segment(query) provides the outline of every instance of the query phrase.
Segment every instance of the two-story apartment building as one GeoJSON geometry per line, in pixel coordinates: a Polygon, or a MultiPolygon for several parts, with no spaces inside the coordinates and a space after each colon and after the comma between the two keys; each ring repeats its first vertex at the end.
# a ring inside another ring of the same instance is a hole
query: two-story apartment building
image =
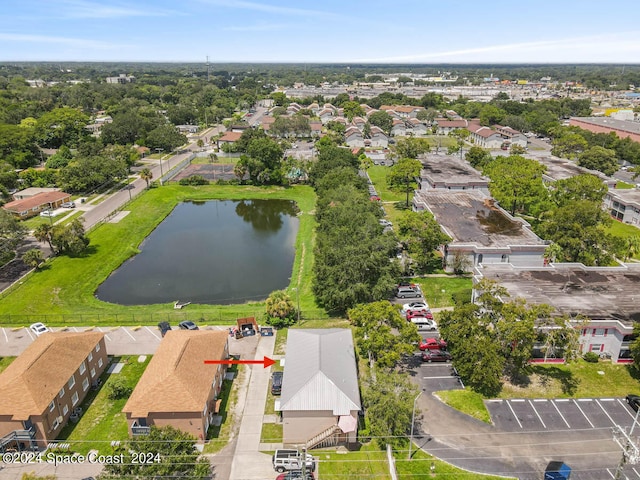
{"type": "Polygon", "coordinates": [[[606,194],[603,201],[605,208],[613,218],[622,222],[640,227],[640,189],[620,189],[618,190],[609,190],[606,194]]]}
{"type": "Polygon", "coordinates": [[[99,332],[50,332],[41,335],[11,364],[0,375],[0,452],[9,448],[24,449],[45,448],[50,441],[54,440],[80,405],[92,385],[96,383],[108,363],[104,338],[104,334],[99,332]]]}
{"type": "MultiPolygon", "coordinates": [[[[631,363],[630,344],[633,338],[633,327],[640,314],[640,264],[630,264],[620,267],[586,267],[581,264],[560,263],[540,268],[516,268],[510,265],[493,265],[483,264],[475,269],[474,285],[484,278],[493,280],[506,289],[510,296],[510,300],[521,298],[532,304],[546,304],[555,308],[558,315],[566,314],[580,331],[580,347],[582,353],[593,352],[610,357],[614,363],[631,363]],[[584,322],[579,317],[584,317],[588,320],[584,322]]],[[[474,300],[477,293],[474,289],[474,300]]]]}
{"type": "Polygon", "coordinates": [[[225,360],[229,357],[228,342],[228,335],[227,331],[183,330],[173,330],[166,333],[153,357],[128,400],[123,410],[126,416],[130,435],[144,435],[149,433],[151,425],[159,427],[170,425],[192,435],[200,442],[205,441],[208,428],[217,412],[217,401],[227,367],[220,364],[205,364],[205,360],[225,360]]]}
{"type": "Polygon", "coordinates": [[[480,190],[488,194],[488,189],[489,179],[473,168],[465,161],[455,156],[440,154],[428,154],[420,157],[422,164],[420,176],[417,180],[419,192],[428,192],[436,190],[480,190]]]}

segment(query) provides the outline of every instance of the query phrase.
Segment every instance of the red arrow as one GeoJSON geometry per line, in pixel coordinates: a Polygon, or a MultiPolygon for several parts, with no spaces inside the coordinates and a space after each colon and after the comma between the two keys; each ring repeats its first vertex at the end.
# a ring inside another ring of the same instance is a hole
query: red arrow
{"type": "Polygon", "coordinates": [[[205,360],[204,363],[207,364],[224,364],[228,365],[241,364],[263,364],[265,369],[266,368],[276,363],[274,360],[270,358],[265,356],[262,360],[205,360]]]}

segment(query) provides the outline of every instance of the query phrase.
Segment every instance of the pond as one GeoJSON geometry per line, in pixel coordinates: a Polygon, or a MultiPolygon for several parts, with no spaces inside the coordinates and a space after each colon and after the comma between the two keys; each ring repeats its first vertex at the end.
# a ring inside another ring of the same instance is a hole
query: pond
{"type": "Polygon", "coordinates": [[[178,204],[172,212],[141,244],[139,253],[119,267],[96,291],[96,297],[103,301],[125,305],[144,305],[177,301],[207,304],[233,304],[266,299],[270,292],[288,287],[295,254],[295,242],[299,224],[295,202],[283,200],[253,200],[225,201],[187,202],[178,204]]]}

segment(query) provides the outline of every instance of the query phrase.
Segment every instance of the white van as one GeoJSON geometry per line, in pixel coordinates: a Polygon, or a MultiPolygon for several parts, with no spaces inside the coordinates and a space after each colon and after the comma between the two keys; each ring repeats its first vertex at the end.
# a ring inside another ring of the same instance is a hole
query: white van
{"type": "Polygon", "coordinates": [[[417,326],[418,331],[433,331],[437,330],[437,326],[436,321],[425,318],[414,318],[410,320],[413,324],[417,326]]]}

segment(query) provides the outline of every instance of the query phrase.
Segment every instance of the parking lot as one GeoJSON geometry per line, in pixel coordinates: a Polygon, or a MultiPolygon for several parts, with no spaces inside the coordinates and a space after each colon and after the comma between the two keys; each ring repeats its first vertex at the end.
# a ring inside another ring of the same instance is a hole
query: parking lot
{"type": "Polygon", "coordinates": [[[631,426],[635,417],[635,413],[627,404],[623,398],[586,398],[584,399],[527,399],[489,400],[485,402],[495,426],[505,431],[583,430],[611,428],[616,425],[623,427],[631,426]]]}
{"type": "MultiPolygon", "coordinates": [[[[113,327],[87,327],[51,328],[52,332],[64,330],[73,332],[92,331],[97,331],[105,333],[105,341],[109,355],[131,355],[154,354],[161,340],[160,330],[155,326],[129,327],[113,327]]],[[[25,350],[35,339],[35,335],[28,328],[19,328],[1,327],[0,332],[0,357],[9,356],[17,356],[25,350]]],[[[228,330],[228,326],[212,326],[204,327],[200,329],[228,330]]]]}

